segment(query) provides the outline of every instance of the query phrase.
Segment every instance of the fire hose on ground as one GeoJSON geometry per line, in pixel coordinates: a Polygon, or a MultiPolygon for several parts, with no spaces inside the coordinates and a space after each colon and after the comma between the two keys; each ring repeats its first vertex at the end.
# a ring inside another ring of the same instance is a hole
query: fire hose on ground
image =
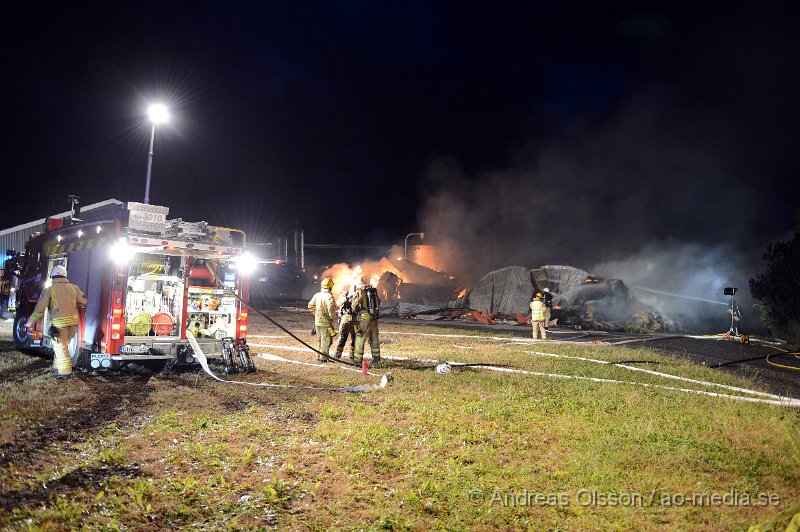
{"type": "MultiPolygon", "coordinates": [[[[717,368],[734,364],[760,360],[764,360],[767,364],[784,369],[800,371],[800,366],[796,366],[779,363],[769,359],[773,357],[793,355],[795,359],[800,359],[800,352],[796,351],[790,351],[781,347],[777,344],[784,341],[770,341],[745,335],[739,335],[741,343],[748,344],[752,343],[772,346],[773,349],[780,351],[780,354],[775,352],[753,357],[725,362],[707,366],[711,368],[717,368]]],[[[659,336],[625,340],[612,342],[608,342],[609,345],[620,345],[632,343],[642,343],[650,341],[660,341],[678,338],[685,338],[709,340],[713,339],[717,340],[726,338],[727,333],[707,335],[681,335],[659,336]]],[[[659,363],[650,361],[640,361],[642,362],[659,363]]]]}
{"type": "Polygon", "coordinates": [[[372,384],[372,383],[346,387],[322,387],[282,384],[268,383],[254,383],[246,381],[235,381],[222,379],[214,374],[209,368],[207,359],[200,346],[191,332],[187,330],[187,338],[194,352],[195,356],[203,369],[210,377],[220,382],[261,387],[299,389],[304,390],[361,393],[376,391],[385,388],[388,383],[392,378],[388,373],[381,376],[380,384],[372,384]]]}
{"type": "Polygon", "coordinates": [[[764,357],[766,362],[771,365],[777,367],[796,371],[800,371],[800,366],[793,366],[782,364],[777,363],[770,360],[770,357],[776,356],[793,355],[795,359],[800,359],[800,352],[792,352],[783,349],[779,347],[774,348],[784,352],[778,354],[774,353],[770,353],[764,357]]]}
{"type": "MultiPolygon", "coordinates": [[[[233,381],[222,379],[214,374],[210,369],[205,355],[191,332],[187,330],[187,338],[203,370],[211,377],[220,382],[278,388],[290,388],[321,391],[330,391],[359,393],[370,392],[385,388],[388,383],[394,378],[388,373],[380,376],[380,384],[366,384],[354,386],[337,388],[331,387],[319,387],[265,383],[253,383],[245,381],[233,381]]],[[[232,290],[226,288],[225,292],[236,298],[239,302],[250,310],[255,312],[303,345],[328,361],[337,362],[349,366],[356,367],[355,363],[331,356],[313,347],[262,311],[253,307],[232,290]]],[[[222,285],[212,271],[212,275],[217,286],[222,285]]]]}
{"type": "MultiPolygon", "coordinates": [[[[253,307],[246,302],[233,291],[228,291],[239,301],[249,309],[254,311],[304,346],[325,359],[351,366],[356,365],[348,361],[333,357],[316,349],[260,310],[253,307]]],[[[713,396],[718,396],[741,400],[793,406],[796,407],[800,406],[800,400],[775,396],[768,399],[747,398],[711,392],[664,387],[681,391],[703,394],[713,396]]],[[[473,364],[453,363],[445,362],[445,364],[452,366],[458,366],[482,368],[497,371],[506,371],[538,375],[539,373],[520,370],[501,365],[485,364],[473,364]]],[[[416,364],[416,368],[409,367],[406,369],[429,369],[433,367],[439,368],[441,361],[420,359],[411,359],[400,357],[383,357],[390,360],[399,361],[416,364]],[[428,365],[433,362],[437,362],[436,366],[428,365]]],[[[781,365],[770,361],[769,357],[774,355],[774,354],[764,356],[767,363],[776,366],[791,369],[800,369],[794,367],[781,365]]],[[[382,376],[380,385],[376,385],[381,388],[385,387],[388,382],[392,377],[388,374],[382,376]]],[[[373,391],[371,390],[359,390],[344,388],[335,389],[327,388],[315,388],[313,389],[343,391],[373,391]]],[[[742,389],[746,393],[751,393],[755,395],[773,395],[742,389]]],[[[642,369],[617,363],[619,366],[635,370],[640,370],[642,369]]],[[[208,370],[207,365],[203,367],[213,378],[222,381],[208,370]]],[[[796,358],[800,358],[800,353],[791,353],[786,350],[780,349],[787,354],[794,354],[796,358]]],[[[550,376],[557,377],[582,378],[582,377],[554,375],[550,376]]],[[[645,384],[641,383],[629,383],[632,384],[642,384],[646,386],[663,387],[663,386],[645,384]]],[[[716,383],[707,383],[703,382],[703,384],[716,386],[716,383]]],[[[662,375],[673,378],[677,377],[666,374],[662,375]]],[[[585,379],[592,380],[592,378],[585,377],[585,379]]],[[[590,360],[593,362],[602,362],[600,361],[590,360]]],[[[622,383],[626,381],[618,381],[618,383],[622,383]]]]}
{"type": "MultiPolygon", "coordinates": [[[[800,351],[792,351],[783,348],[777,343],[787,343],[783,340],[773,341],[769,341],[745,335],[740,335],[747,338],[745,343],[754,343],[770,346],[781,353],[774,352],[759,356],[731,361],[709,366],[715,368],[740,363],[758,360],[764,360],[767,364],[784,369],[796,371],[800,371],[800,366],[783,364],[770,360],[771,357],[784,356],[788,356],[792,355],[795,359],[800,359],[800,351]]],[[[718,334],[700,338],[717,338],[724,337],[725,334],[720,335],[718,334]]],[[[695,336],[686,336],[692,338],[698,338],[695,336]]]]}

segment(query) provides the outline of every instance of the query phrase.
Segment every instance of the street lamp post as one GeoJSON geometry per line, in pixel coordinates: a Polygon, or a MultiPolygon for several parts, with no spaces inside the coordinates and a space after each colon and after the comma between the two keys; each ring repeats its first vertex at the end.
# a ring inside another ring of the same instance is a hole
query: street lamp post
{"type": "Polygon", "coordinates": [[[405,237],[404,250],[404,259],[408,261],[407,250],[408,244],[407,244],[409,236],[410,237],[416,235],[420,236],[420,240],[424,240],[425,233],[424,232],[420,232],[418,233],[410,233],[405,237]]]}
{"type": "Polygon", "coordinates": [[[148,155],[148,162],[146,180],[146,186],[144,200],[144,204],[149,204],[149,196],[151,175],[154,147],[154,138],[156,126],[158,124],[167,122],[169,118],[168,110],[164,105],[158,104],[154,104],[148,107],[148,117],[152,125],[150,143],[148,155]]]}

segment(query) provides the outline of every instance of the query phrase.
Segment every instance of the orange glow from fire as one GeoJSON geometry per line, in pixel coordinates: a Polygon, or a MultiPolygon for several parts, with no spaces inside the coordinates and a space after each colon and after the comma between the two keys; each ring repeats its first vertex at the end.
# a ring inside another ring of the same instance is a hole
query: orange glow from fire
{"type": "Polygon", "coordinates": [[[416,245],[408,245],[408,259],[418,264],[432,269],[438,271],[446,271],[443,259],[438,252],[435,246],[423,244],[416,245]]]}
{"type": "Polygon", "coordinates": [[[321,277],[331,277],[334,283],[333,293],[335,297],[349,289],[353,284],[357,283],[360,278],[363,274],[362,265],[357,265],[351,268],[348,264],[337,264],[326,270],[321,277]]]}

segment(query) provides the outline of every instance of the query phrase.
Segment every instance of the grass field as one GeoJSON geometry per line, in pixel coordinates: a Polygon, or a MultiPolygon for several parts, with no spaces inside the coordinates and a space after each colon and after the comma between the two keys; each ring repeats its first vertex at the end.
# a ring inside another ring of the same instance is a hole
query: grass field
{"type": "MultiPolygon", "coordinates": [[[[48,378],[48,361],[14,351],[5,340],[0,359],[0,525],[9,529],[256,529],[261,528],[415,530],[440,529],[633,530],[742,530],[771,519],[763,529],[784,530],[800,506],[800,410],[686,393],[659,388],[461,369],[442,376],[431,370],[391,369],[395,379],[385,390],[361,395],[221,384],[195,372],[158,376],[82,377],[63,384],[48,378]]],[[[652,360],[661,364],[640,366],[691,378],[750,388],[755,384],[707,368],[620,347],[551,343],[527,344],[461,331],[421,329],[409,325],[382,325],[383,355],[501,364],[530,371],[584,376],[728,393],[732,392],[577,360],[535,355],[532,351],[605,360],[652,360]]],[[[377,380],[333,366],[314,367],[257,360],[259,373],[236,378],[250,381],[338,387],[377,380]]],[[[301,347],[272,327],[254,320],[251,327],[253,349],[311,363],[313,354],[276,346],[301,347]]],[[[294,331],[311,327],[305,315],[284,315],[294,331]]]]}

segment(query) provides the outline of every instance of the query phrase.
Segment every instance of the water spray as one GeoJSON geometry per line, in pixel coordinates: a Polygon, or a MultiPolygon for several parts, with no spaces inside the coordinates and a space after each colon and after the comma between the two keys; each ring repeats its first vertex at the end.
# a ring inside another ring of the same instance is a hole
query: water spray
{"type": "Polygon", "coordinates": [[[713,304],[726,306],[729,304],[724,302],[680,294],[673,293],[639,286],[631,286],[632,289],[639,290],[646,292],[662,295],[683,299],[691,300],[713,304]]]}

